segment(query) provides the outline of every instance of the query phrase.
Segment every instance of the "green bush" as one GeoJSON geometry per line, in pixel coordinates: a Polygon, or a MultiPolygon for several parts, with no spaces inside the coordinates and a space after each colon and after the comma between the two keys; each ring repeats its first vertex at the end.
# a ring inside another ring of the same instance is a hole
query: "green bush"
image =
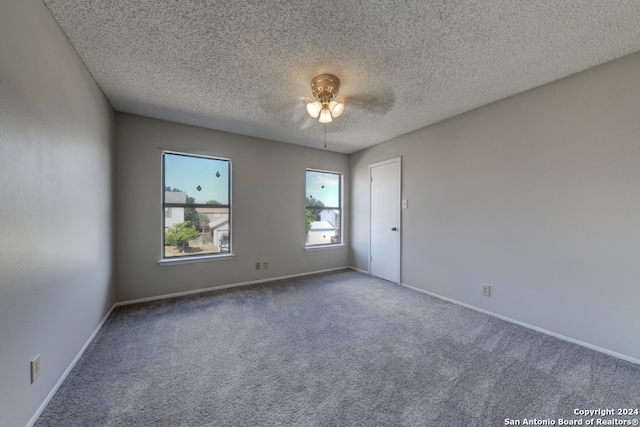
{"type": "Polygon", "coordinates": [[[181,252],[184,252],[188,246],[189,240],[198,238],[200,234],[196,228],[189,220],[175,225],[172,228],[165,232],[165,246],[177,246],[181,252]]]}

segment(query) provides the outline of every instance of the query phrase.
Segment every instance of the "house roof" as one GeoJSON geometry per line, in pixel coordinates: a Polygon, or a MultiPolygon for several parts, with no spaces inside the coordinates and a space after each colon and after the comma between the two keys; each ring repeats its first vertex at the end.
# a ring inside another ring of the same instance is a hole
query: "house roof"
{"type": "Polygon", "coordinates": [[[310,80],[318,74],[333,73],[343,81],[340,93],[347,105],[344,114],[326,127],[327,149],[348,154],[487,104],[640,50],[640,0],[545,0],[527,1],[505,0],[388,0],[348,1],[339,0],[261,1],[210,0],[206,1],[43,0],[115,110],[322,149],[325,127],[307,115],[303,100],[311,95],[310,80]]]}
{"type": "Polygon", "coordinates": [[[327,221],[312,221],[310,231],[331,231],[335,230],[335,226],[334,226],[330,223],[327,221]]]}
{"type": "Polygon", "coordinates": [[[206,214],[227,213],[228,213],[229,209],[230,208],[220,207],[198,207],[194,209],[197,211],[195,212],[206,214]]]}
{"type": "Polygon", "coordinates": [[[229,219],[227,215],[226,217],[219,217],[209,222],[209,227],[213,229],[220,227],[220,226],[225,224],[228,223],[229,219]]]}

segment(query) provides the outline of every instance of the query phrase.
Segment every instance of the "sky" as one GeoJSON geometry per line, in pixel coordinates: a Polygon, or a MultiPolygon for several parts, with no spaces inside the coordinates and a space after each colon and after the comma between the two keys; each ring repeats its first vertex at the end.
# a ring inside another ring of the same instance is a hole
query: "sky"
{"type": "Polygon", "coordinates": [[[164,153],[164,162],[165,186],[179,189],[187,193],[187,197],[195,197],[195,204],[204,204],[210,200],[215,200],[223,204],[228,204],[229,200],[228,195],[229,191],[229,172],[230,162],[226,160],[222,160],[200,157],[194,157],[169,153],[164,153]],[[200,186],[200,190],[196,189],[200,186]],[[217,176],[218,171],[220,176],[217,176]]]}
{"type": "Polygon", "coordinates": [[[340,207],[340,175],[335,173],[307,171],[306,178],[306,198],[312,197],[323,202],[326,207],[340,207]]]}
{"type": "MultiPolygon", "coordinates": [[[[203,157],[198,157],[169,153],[164,153],[164,160],[165,186],[178,189],[187,193],[187,197],[195,197],[195,204],[204,204],[210,200],[215,200],[223,204],[228,204],[229,175],[230,161],[203,157]]],[[[341,176],[336,173],[312,171],[306,171],[306,197],[322,201],[326,207],[340,207],[340,186],[341,176]]]]}

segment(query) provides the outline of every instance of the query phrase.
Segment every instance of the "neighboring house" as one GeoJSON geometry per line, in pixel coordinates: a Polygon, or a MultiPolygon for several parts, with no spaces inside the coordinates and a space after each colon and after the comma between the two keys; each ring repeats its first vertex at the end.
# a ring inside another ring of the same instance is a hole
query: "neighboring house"
{"type": "Polygon", "coordinates": [[[315,221],[311,222],[311,228],[308,234],[308,240],[307,244],[312,245],[318,245],[335,243],[339,243],[339,236],[340,232],[339,227],[339,211],[333,210],[323,210],[320,214],[320,221],[315,221]]]}
{"type": "MultiPolygon", "coordinates": [[[[175,225],[184,222],[184,207],[165,207],[165,217],[164,228],[165,232],[175,225]]],[[[186,192],[177,192],[165,191],[165,203],[186,203],[187,197],[186,192]]]]}
{"type": "Polygon", "coordinates": [[[329,222],[332,225],[337,228],[339,228],[339,211],[337,210],[323,210],[320,214],[320,220],[329,222]]]}
{"type": "MultiPolygon", "coordinates": [[[[196,208],[196,213],[205,215],[210,219],[208,226],[209,228],[208,233],[211,238],[211,243],[218,246],[221,251],[225,252],[229,250],[228,246],[229,238],[229,212],[228,208],[214,207],[207,207],[203,208],[196,208]]],[[[204,240],[203,243],[207,243],[204,240]]]]}

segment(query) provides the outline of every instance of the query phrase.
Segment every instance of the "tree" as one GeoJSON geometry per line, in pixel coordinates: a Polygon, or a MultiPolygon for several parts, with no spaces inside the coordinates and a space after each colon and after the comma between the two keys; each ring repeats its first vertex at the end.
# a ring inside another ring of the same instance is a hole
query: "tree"
{"type": "Polygon", "coordinates": [[[210,220],[209,216],[203,213],[197,213],[198,221],[199,225],[195,227],[203,232],[206,230],[204,229],[209,227],[210,220]]]}
{"type": "Polygon", "coordinates": [[[306,201],[307,213],[307,217],[309,217],[309,211],[312,217],[311,221],[320,221],[320,214],[324,207],[325,206],[323,202],[317,199],[314,199],[307,196],[306,201]]]}
{"type": "Polygon", "coordinates": [[[194,225],[189,220],[175,225],[165,233],[165,245],[178,247],[181,252],[185,252],[190,240],[193,239],[198,238],[200,234],[194,225]]]}
{"type": "Polygon", "coordinates": [[[313,221],[320,221],[320,214],[323,209],[321,209],[325,206],[323,202],[319,200],[308,197],[306,199],[306,238],[308,243],[309,233],[311,229],[311,225],[313,221]]]}
{"type": "Polygon", "coordinates": [[[308,233],[311,229],[311,223],[314,221],[315,215],[311,210],[307,209],[306,212],[306,232],[308,233]]]}
{"type": "MultiPolygon", "coordinates": [[[[184,217],[185,221],[189,221],[197,229],[201,229],[200,219],[197,212],[196,212],[195,208],[189,207],[185,207],[184,212],[184,217]]],[[[186,205],[193,205],[195,202],[195,198],[187,195],[186,200],[186,205]]]]}

